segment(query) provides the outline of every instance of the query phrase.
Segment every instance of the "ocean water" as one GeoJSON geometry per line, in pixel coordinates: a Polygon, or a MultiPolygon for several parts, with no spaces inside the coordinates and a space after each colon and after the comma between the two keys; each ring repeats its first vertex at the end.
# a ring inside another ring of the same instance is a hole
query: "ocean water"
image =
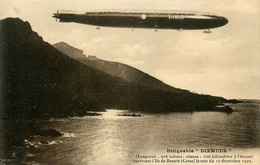
{"type": "Polygon", "coordinates": [[[108,164],[115,165],[134,164],[133,161],[137,155],[153,155],[166,153],[166,149],[190,149],[213,148],[219,148],[237,151],[245,150],[253,153],[260,150],[260,101],[247,101],[247,102],[231,105],[235,112],[229,114],[218,112],[171,113],[167,114],[142,114],[144,117],[134,117],[118,116],[116,115],[129,112],[120,110],[108,110],[100,116],[90,116],[65,119],[53,119],[46,121],[40,121],[43,128],[53,128],[63,133],[64,136],[56,138],[44,137],[36,136],[26,139],[26,156],[23,161],[28,164],[73,164],[104,165],[108,164]]]}

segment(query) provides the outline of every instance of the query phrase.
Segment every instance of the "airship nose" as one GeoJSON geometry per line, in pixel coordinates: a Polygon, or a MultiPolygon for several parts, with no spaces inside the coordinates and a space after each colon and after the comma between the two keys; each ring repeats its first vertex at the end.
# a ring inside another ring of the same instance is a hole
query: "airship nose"
{"type": "Polygon", "coordinates": [[[228,19],[224,17],[219,17],[219,19],[221,23],[222,26],[227,24],[228,23],[228,19]]]}

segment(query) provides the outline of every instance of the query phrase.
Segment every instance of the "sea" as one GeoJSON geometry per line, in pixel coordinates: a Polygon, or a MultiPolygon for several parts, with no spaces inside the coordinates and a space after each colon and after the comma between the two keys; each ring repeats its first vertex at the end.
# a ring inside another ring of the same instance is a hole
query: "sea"
{"type": "MultiPolygon", "coordinates": [[[[232,156],[241,155],[240,160],[251,160],[247,164],[258,164],[260,151],[260,100],[244,100],[244,102],[236,104],[228,104],[234,109],[234,113],[210,112],[176,113],[156,114],[135,113],[142,115],[141,117],[125,116],[117,116],[121,114],[134,114],[126,110],[121,110],[109,109],[100,116],[90,116],[61,119],[40,120],[39,124],[43,129],[52,128],[64,134],[62,137],[49,137],[33,136],[25,140],[25,147],[26,153],[20,164],[46,164],[55,165],[59,164],[78,165],[123,165],[134,164],[139,165],[144,164],[196,164],[194,159],[187,159],[191,161],[175,163],[170,161],[167,163],[167,158],[171,157],[178,159],[178,156],[184,158],[183,154],[187,154],[197,156],[202,159],[203,154],[209,155],[212,160],[214,154],[222,156],[232,156]],[[166,162],[161,162],[164,158],[166,162]]],[[[14,150],[13,158],[7,161],[11,164],[16,160],[16,154],[14,150]]],[[[217,164],[216,159],[214,161],[201,164],[217,164]]],[[[224,164],[232,164],[232,162],[221,162],[224,164]]],[[[234,164],[244,164],[243,162],[234,164]]]]}

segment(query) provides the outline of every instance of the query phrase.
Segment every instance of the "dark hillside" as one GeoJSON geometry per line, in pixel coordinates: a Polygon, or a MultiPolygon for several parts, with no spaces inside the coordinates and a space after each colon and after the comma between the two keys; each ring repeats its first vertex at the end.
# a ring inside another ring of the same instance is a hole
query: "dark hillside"
{"type": "MultiPolygon", "coordinates": [[[[90,68],[89,70],[84,66],[58,51],[42,40],[37,33],[33,32],[28,22],[24,22],[16,18],[9,18],[1,21],[1,30],[2,34],[1,39],[1,57],[3,60],[4,80],[3,91],[4,104],[6,111],[5,117],[10,118],[17,117],[21,118],[22,116],[31,118],[40,117],[62,117],[74,115],[82,115],[89,110],[97,111],[104,110],[101,106],[81,93],[81,88],[83,87],[73,83],[75,83],[71,77],[72,74],[77,75],[77,72],[84,71],[91,74],[94,71],[90,68]]],[[[89,84],[86,82],[82,82],[82,84],[89,84]]]]}
{"type": "Polygon", "coordinates": [[[78,49],[63,42],[60,42],[53,45],[54,47],[63,53],[80,62],[86,65],[102,71],[111,75],[121,78],[130,82],[134,82],[144,86],[150,87],[161,90],[173,92],[178,93],[189,92],[186,90],[179,89],[168,85],[157,79],[143,72],[142,71],[128,65],[117,62],[107,61],[98,58],[94,56],[89,55],[88,57],[83,54],[83,51],[78,49]]]}

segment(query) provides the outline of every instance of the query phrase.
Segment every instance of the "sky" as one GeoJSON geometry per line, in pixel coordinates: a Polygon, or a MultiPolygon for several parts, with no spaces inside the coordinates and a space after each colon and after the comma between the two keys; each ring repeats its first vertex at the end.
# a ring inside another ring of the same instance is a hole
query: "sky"
{"type": "Polygon", "coordinates": [[[18,17],[30,23],[33,30],[37,32],[43,39],[51,44],[63,41],[75,47],[83,50],[86,55],[94,55],[101,59],[105,60],[121,62],[130,65],[143,71],[153,76],[174,87],[185,89],[201,94],[207,94],[224,97],[230,99],[260,99],[260,23],[259,19],[260,13],[260,0],[254,0],[159,0],[60,0],[0,0],[0,20],[9,17],[18,17]],[[124,10],[186,10],[207,12],[226,17],[230,22],[226,25],[220,28],[212,29],[212,34],[206,34],[201,30],[180,31],[174,30],[159,30],[156,32],[152,29],[139,29],[117,28],[101,27],[98,31],[95,26],[72,23],[61,23],[57,22],[51,17],[58,9],[67,10],[88,11],[109,9],[124,10]]]}

